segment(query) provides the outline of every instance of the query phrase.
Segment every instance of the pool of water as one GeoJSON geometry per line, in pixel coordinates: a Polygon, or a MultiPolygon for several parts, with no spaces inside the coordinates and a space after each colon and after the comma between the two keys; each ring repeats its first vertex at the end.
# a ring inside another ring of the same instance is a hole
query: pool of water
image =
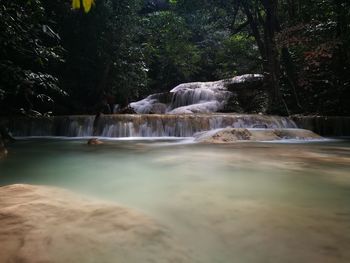
{"type": "Polygon", "coordinates": [[[350,262],[350,142],[345,140],[303,143],[255,143],[249,142],[226,145],[212,145],[194,144],[187,140],[141,140],[105,141],[104,145],[88,146],[85,140],[62,140],[57,139],[30,139],[20,140],[8,148],[10,153],[7,159],[0,161],[0,185],[19,183],[57,186],[85,195],[118,203],[137,210],[147,215],[166,227],[175,238],[191,252],[192,257],[196,262],[211,263],[220,262],[225,263],[300,262],[350,262]]]}

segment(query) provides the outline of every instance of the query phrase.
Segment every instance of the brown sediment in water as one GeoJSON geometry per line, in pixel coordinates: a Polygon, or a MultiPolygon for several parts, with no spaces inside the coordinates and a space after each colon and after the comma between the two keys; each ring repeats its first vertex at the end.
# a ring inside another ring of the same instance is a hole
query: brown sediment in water
{"type": "Polygon", "coordinates": [[[128,208],[109,203],[83,198],[65,190],[43,186],[21,185],[0,186],[0,262],[9,262],[33,263],[42,262],[48,263],[105,262],[123,262],[127,263],[140,262],[193,262],[188,253],[176,244],[178,244],[170,235],[167,229],[141,213],[128,208]]]}

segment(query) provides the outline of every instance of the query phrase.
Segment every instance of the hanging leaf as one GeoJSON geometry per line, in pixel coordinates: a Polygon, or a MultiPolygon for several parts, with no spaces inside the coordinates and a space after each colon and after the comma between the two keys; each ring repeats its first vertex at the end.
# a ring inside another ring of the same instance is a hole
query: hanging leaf
{"type": "Polygon", "coordinates": [[[75,9],[80,9],[80,0],[73,0],[72,3],[72,8],[75,9]]]}
{"type": "MultiPolygon", "coordinates": [[[[91,7],[94,3],[94,0],[82,0],[82,2],[84,10],[86,13],[90,11],[91,7]]],[[[72,0],[72,8],[75,9],[80,9],[81,7],[81,0],[72,0]]]]}
{"type": "Polygon", "coordinates": [[[84,10],[86,13],[90,11],[91,7],[94,2],[94,0],[83,0],[83,4],[84,10]]]}

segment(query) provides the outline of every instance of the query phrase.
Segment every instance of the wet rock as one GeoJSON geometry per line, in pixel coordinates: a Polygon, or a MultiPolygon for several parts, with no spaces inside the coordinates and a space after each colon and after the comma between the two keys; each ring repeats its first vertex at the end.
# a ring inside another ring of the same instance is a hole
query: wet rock
{"type": "Polygon", "coordinates": [[[132,107],[128,106],[126,107],[121,109],[118,113],[121,114],[135,114],[137,113],[132,107]]]}
{"type": "Polygon", "coordinates": [[[89,139],[87,143],[89,145],[99,145],[104,143],[97,138],[91,138],[93,139],[89,139]]]}
{"type": "Polygon", "coordinates": [[[259,74],[247,74],[239,76],[238,76],[234,78],[230,79],[223,80],[225,84],[225,87],[229,90],[249,89],[255,88],[263,85],[265,79],[263,75],[259,74]]]}
{"type": "Polygon", "coordinates": [[[247,129],[239,128],[235,129],[231,129],[227,128],[228,129],[217,130],[206,132],[200,133],[195,135],[196,141],[204,142],[209,143],[221,143],[234,142],[240,140],[250,140],[251,136],[251,134],[247,129]]]}
{"type": "Polygon", "coordinates": [[[266,113],[268,106],[268,101],[267,84],[264,79],[263,75],[254,74],[242,75],[242,81],[229,81],[225,86],[232,94],[225,105],[223,112],[228,112],[251,113],[266,113]]]}
{"type": "Polygon", "coordinates": [[[231,143],[239,141],[269,141],[290,139],[301,140],[309,140],[322,139],[322,137],[316,134],[311,131],[302,129],[255,129],[233,128],[224,128],[226,129],[221,129],[198,133],[194,135],[196,142],[209,143],[231,143]]]}
{"type": "Polygon", "coordinates": [[[34,263],[40,262],[51,263],[75,263],[79,262],[130,263],[148,262],[161,263],[177,262],[181,263],[188,262],[195,262],[185,249],[181,248],[176,240],[171,237],[167,229],[141,213],[129,208],[110,203],[85,198],[61,189],[42,186],[20,185],[0,186],[0,262],[11,262],[34,263]]]}
{"type": "Polygon", "coordinates": [[[309,130],[303,129],[278,129],[274,131],[275,134],[282,139],[294,139],[303,140],[324,139],[321,136],[309,130]]]}

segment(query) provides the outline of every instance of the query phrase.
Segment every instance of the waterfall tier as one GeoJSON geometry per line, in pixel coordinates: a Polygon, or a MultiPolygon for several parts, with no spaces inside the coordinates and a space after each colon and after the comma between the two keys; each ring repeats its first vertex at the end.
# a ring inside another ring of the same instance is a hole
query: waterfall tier
{"type": "MultiPolygon", "coordinates": [[[[254,101],[261,90],[264,78],[263,75],[255,74],[248,74],[228,79],[210,82],[200,82],[184,83],[177,86],[167,93],[163,93],[153,94],[142,100],[130,104],[129,107],[133,109],[136,113],[141,114],[155,113],[162,114],[186,114],[207,113],[225,111],[230,101],[234,104],[240,104],[241,101],[244,105],[239,105],[242,109],[247,108],[245,112],[262,112],[261,107],[251,107],[246,101],[248,96],[248,101],[254,101]],[[253,95],[249,94],[254,90],[253,95]]],[[[260,104],[267,104],[260,101],[260,104]]]]}
{"type": "Polygon", "coordinates": [[[197,132],[229,127],[238,128],[268,128],[270,129],[297,128],[296,124],[290,119],[286,117],[259,115],[219,114],[196,114],[174,115],[159,115],[155,114],[149,115],[103,115],[95,121],[95,116],[60,116],[47,118],[43,117],[37,118],[18,118],[7,120],[7,125],[14,136],[56,136],[79,137],[97,136],[108,137],[191,137],[197,132]]]}

